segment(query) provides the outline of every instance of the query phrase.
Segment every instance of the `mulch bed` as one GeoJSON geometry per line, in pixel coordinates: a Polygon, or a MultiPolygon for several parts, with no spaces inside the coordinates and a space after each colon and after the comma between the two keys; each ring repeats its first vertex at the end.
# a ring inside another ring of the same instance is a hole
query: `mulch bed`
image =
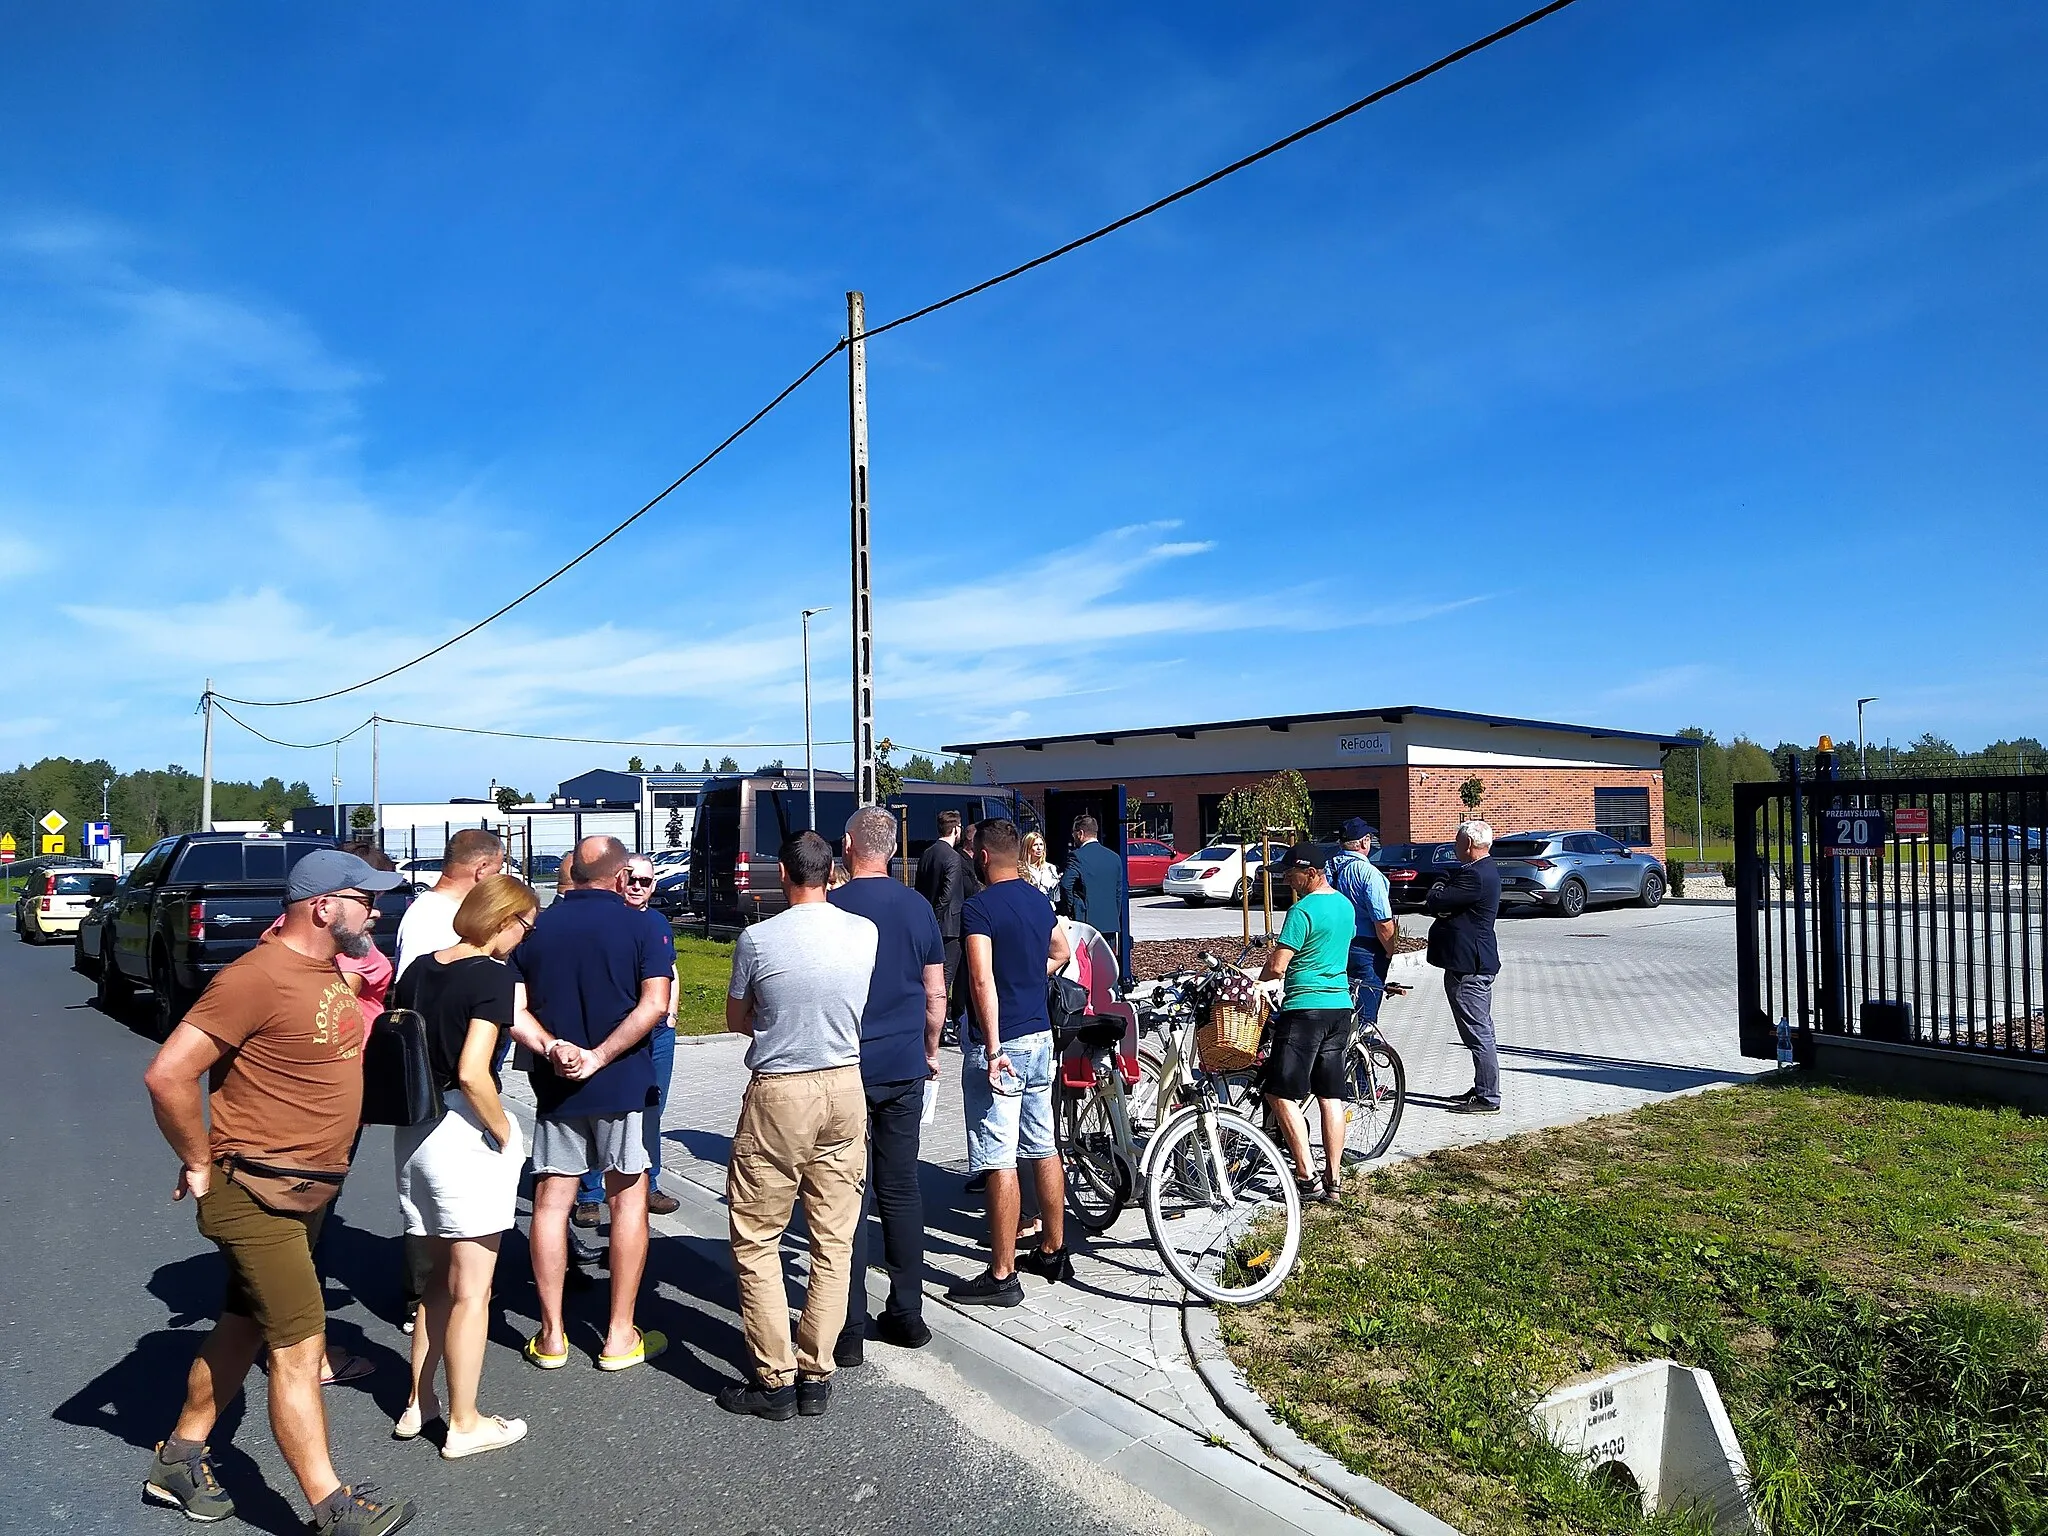
{"type": "MultiPolygon", "coordinates": [[[[1227,961],[1235,957],[1243,943],[1239,935],[1224,935],[1210,938],[1137,941],[1132,943],[1132,973],[1135,980],[1151,980],[1175,971],[1195,969],[1201,965],[1200,955],[1206,951],[1227,961]]],[[[1420,938],[1404,935],[1395,941],[1394,952],[1404,953],[1426,949],[1426,942],[1420,938]]]]}

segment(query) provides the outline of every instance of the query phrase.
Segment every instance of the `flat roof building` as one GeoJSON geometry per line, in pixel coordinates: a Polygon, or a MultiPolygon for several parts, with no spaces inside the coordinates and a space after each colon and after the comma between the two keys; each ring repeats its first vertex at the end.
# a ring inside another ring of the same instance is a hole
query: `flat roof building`
{"type": "Polygon", "coordinates": [[[1449,839],[1468,812],[1461,790],[1476,778],[1479,815],[1500,833],[1566,827],[1599,829],[1631,845],[1664,852],[1662,753],[1684,743],[1672,736],[1410,705],[1373,709],[1276,716],[957,744],[945,750],[972,756],[974,781],[1017,788],[1044,805],[1044,793],[1125,785],[1130,828],[1190,852],[1218,832],[1218,808],[1227,793],[1290,767],[1304,774],[1314,809],[1313,836],[1328,839],[1348,816],[1364,816],[1389,843],[1449,839]]]}

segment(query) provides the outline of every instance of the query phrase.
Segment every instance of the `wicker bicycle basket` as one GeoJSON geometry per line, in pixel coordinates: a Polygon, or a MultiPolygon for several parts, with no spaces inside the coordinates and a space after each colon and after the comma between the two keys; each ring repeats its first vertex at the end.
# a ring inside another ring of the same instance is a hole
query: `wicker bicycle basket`
{"type": "Polygon", "coordinates": [[[1230,971],[1220,978],[1207,998],[1206,1017],[1196,1028],[1197,1061],[1202,1070],[1213,1073],[1242,1072],[1256,1065],[1266,1016],[1266,999],[1242,972],[1230,971]]]}

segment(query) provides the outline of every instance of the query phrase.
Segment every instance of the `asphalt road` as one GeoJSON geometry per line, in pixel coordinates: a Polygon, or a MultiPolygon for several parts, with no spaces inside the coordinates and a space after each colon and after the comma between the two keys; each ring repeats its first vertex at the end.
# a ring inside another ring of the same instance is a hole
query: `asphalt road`
{"type": "MultiPolygon", "coordinates": [[[[445,1533],[582,1533],[631,1529],[795,1536],[813,1533],[1124,1533],[1190,1529],[1177,1515],[1077,1459],[931,1362],[871,1344],[869,1366],[840,1374],[829,1414],[777,1425],[725,1415],[708,1395],[732,1375],[739,1348],[730,1270],[720,1244],[657,1238],[641,1320],[677,1341],[659,1362],[611,1377],[579,1357],[563,1372],[538,1373],[515,1354],[536,1320],[523,1236],[505,1242],[483,1407],[530,1420],[530,1438],[507,1452],[445,1464],[426,1442],[394,1443],[388,1429],[405,1398],[405,1339],[397,1329],[399,1236],[388,1130],[370,1131],[327,1237],[330,1336],[377,1362],[373,1376],[326,1394],[338,1471],[420,1503],[413,1531],[445,1533]]],[[[168,1201],[174,1171],[139,1082],[154,1045],[140,1031],[97,1011],[66,947],[20,945],[8,925],[0,930],[0,1290],[0,1533],[184,1530],[177,1513],[143,1506],[138,1493],[151,1448],[173,1422],[187,1367],[221,1295],[222,1261],[196,1231],[190,1207],[168,1201]]],[[[220,1472],[245,1524],[271,1533],[303,1530],[304,1505],[269,1436],[260,1369],[214,1443],[220,1472]]],[[[595,1347],[600,1292],[572,1299],[572,1339],[595,1347]]]]}

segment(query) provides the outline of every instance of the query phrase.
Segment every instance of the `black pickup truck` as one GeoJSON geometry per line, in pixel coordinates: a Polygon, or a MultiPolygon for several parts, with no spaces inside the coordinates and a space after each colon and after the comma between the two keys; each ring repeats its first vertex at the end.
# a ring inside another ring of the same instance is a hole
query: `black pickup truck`
{"type": "MultiPolygon", "coordinates": [[[[117,1011],[140,986],[153,992],[158,1038],[166,1037],[216,973],[248,951],[283,911],[287,871],[313,849],[336,846],[330,838],[303,834],[214,832],[184,834],[164,839],[150,849],[115,895],[95,909],[89,920],[103,925],[99,946],[98,997],[103,1007],[117,1011]]],[[[379,900],[375,940],[388,953],[394,953],[398,922],[410,900],[410,891],[402,888],[379,900]]]]}

